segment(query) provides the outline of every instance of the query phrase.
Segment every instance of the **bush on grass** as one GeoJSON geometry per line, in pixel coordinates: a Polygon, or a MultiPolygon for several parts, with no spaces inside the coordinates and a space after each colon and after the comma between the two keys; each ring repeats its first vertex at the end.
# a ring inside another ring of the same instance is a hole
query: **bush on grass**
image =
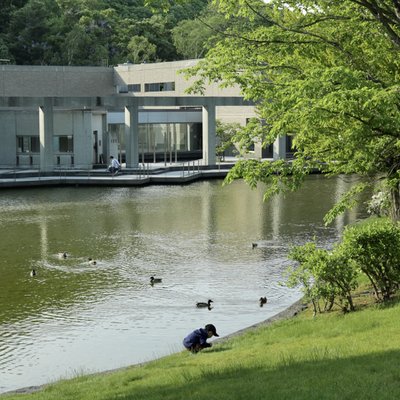
{"type": "Polygon", "coordinates": [[[314,242],[310,242],[302,246],[296,246],[289,252],[289,258],[297,262],[296,266],[289,268],[288,273],[288,285],[292,287],[302,285],[305,298],[313,304],[314,313],[328,311],[336,304],[344,311],[354,311],[352,292],[358,287],[357,278],[361,272],[368,278],[374,289],[376,299],[384,301],[391,299],[394,293],[398,290],[400,282],[400,225],[385,218],[369,220],[361,224],[347,227],[344,232],[342,241],[334,247],[332,251],[318,248],[314,242]]]}

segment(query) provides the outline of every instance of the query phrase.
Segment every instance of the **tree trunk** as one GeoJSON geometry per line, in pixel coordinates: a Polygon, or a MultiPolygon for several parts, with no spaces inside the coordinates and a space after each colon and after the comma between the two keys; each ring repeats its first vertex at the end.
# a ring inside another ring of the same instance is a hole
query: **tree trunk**
{"type": "Polygon", "coordinates": [[[390,218],[391,216],[392,221],[399,221],[400,219],[400,188],[399,183],[396,187],[391,190],[391,203],[390,218]]]}
{"type": "Polygon", "coordinates": [[[377,286],[376,285],[374,280],[370,275],[369,273],[362,269],[362,270],[366,275],[370,281],[374,289],[374,293],[375,299],[379,301],[380,299],[377,286]]]}
{"type": "Polygon", "coordinates": [[[346,296],[348,302],[350,311],[355,311],[355,309],[352,297],[350,293],[348,293],[347,298],[346,296]]]}

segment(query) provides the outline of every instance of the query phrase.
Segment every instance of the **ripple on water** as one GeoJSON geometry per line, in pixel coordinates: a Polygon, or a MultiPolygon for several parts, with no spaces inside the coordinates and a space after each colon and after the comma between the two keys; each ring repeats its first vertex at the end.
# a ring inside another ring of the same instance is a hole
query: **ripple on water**
{"type": "MultiPolygon", "coordinates": [[[[0,290],[0,391],[44,383],[67,375],[73,370],[93,371],[106,370],[162,356],[181,349],[181,340],[189,331],[212,322],[223,336],[270,317],[300,298],[299,290],[291,290],[280,284],[288,264],[287,253],[292,245],[302,244],[316,236],[327,246],[338,236],[336,228],[321,228],[322,217],[335,195],[335,190],[323,191],[317,204],[313,203],[311,217],[309,203],[289,197],[268,204],[262,202],[262,190],[251,191],[239,182],[221,189],[220,182],[201,182],[190,186],[104,189],[88,188],[66,188],[35,190],[24,192],[11,191],[0,198],[0,222],[7,227],[7,236],[1,245],[2,255],[0,290]],[[196,302],[214,300],[213,309],[197,309],[196,302]],[[150,276],[162,277],[162,283],[150,286],[150,276]],[[71,255],[66,260],[59,259],[56,253],[66,251],[71,255]],[[258,301],[261,296],[268,297],[268,303],[261,308],[258,301]],[[95,258],[98,264],[92,267],[87,264],[87,257],[95,258]],[[29,277],[30,267],[39,270],[35,279],[29,277]],[[255,241],[259,244],[254,250],[250,244],[255,241]]],[[[321,183],[314,178],[306,193],[315,193],[321,183]]]]}

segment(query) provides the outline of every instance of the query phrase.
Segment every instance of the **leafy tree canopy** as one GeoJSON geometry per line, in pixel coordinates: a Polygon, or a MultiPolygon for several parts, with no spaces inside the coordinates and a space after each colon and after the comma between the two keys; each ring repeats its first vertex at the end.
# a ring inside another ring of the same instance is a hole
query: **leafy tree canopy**
{"type": "Polygon", "coordinates": [[[185,58],[202,58],[210,49],[214,47],[217,41],[221,39],[221,33],[224,32],[229,23],[220,12],[219,14],[214,6],[209,5],[194,19],[186,19],[181,21],[172,29],[173,41],[178,52],[181,55],[185,58]]]}
{"type": "MultiPolygon", "coordinates": [[[[183,56],[178,54],[172,38],[172,30],[183,20],[195,19],[207,5],[208,0],[196,0],[188,2],[179,0],[168,0],[168,9],[160,4],[156,7],[143,0],[3,0],[0,12],[0,56],[18,64],[73,65],[91,65],[116,64],[127,61],[135,51],[141,53],[141,49],[133,50],[132,45],[137,37],[141,37],[140,45],[147,40],[151,57],[147,55],[144,59],[154,61],[169,61],[178,59],[183,56]]],[[[138,61],[144,57],[137,57],[138,61]]]]}
{"type": "MultiPolygon", "coordinates": [[[[356,174],[368,178],[381,178],[391,190],[391,218],[400,219],[400,114],[399,110],[400,46],[400,2],[389,0],[298,1],[290,0],[213,0],[214,4],[230,23],[224,32],[225,36],[208,54],[206,59],[190,72],[199,78],[193,89],[199,91],[206,81],[220,81],[222,85],[239,85],[245,98],[256,102],[260,123],[253,123],[241,133],[243,141],[260,140],[266,147],[282,135],[294,135],[295,159],[290,165],[279,161],[272,165],[268,162],[240,161],[228,176],[228,181],[242,177],[255,186],[260,181],[270,184],[269,195],[285,189],[296,189],[312,168],[317,168],[329,175],[356,174]]],[[[352,203],[354,196],[365,186],[359,186],[343,199],[337,211],[352,203]]],[[[329,219],[335,218],[335,212],[330,214],[329,219]]]]}

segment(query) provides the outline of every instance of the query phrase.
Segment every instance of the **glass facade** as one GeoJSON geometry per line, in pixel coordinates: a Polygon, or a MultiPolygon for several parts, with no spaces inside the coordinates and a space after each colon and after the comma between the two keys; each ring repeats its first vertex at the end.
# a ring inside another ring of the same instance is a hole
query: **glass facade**
{"type": "Polygon", "coordinates": [[[172,148],[180,152],[201,150],[201,124],[197,123],[173,123],[171,124],[143,124],[139,125],[139,150],[146,152],[162,152],[172,148]]]}
{"type": "MultiPolygon", "coordinates": [[[[139,152],[139,158],[140,162],[156,162],[162,160],[169,159],[184,160],[188,159],[201,158],[202,146],[202,123],[161,123],[159,124],[139,124],[139,134],[138,138],[139,152]]],[[[118,138],[121,155],[125,155],[125,126],[122,124],[109,124],[109,132],[113,133],[118,138]]]]}

